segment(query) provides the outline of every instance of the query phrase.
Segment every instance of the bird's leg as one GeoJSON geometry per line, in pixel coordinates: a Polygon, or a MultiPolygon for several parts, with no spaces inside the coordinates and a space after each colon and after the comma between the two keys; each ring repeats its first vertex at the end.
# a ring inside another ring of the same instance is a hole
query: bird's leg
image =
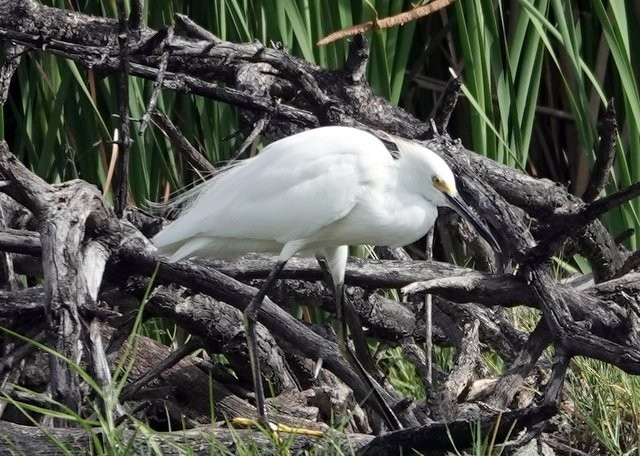
{"type": "Polygon", "coordinates": [[[340,330],[344,336],[338,338],[339,344],[342,340],[347,341],[349,334],[348,327],[352,336],[356,354],[360,362],[370,374],[375,374],[375,368],[369,350],[368,344],[357,313],[351,304],[347,301],[343,299],[344,293],[344,273],[339,271],[346,262],[346,254],[349,251],[345,249],[342,253],[339,249],[326,251],[321,255],[317,256],[318,262],[324,274],[327,281],[333,287],[334,299],[337,317],[341,325],[340,330]],[[341,262],[341,254],[345,256],[341,262]]]}
{"type": "Polygon", "coordinates": [[[345,343],[349,340],[350,333],[358,362],[366,371],[369,375],[374,375],[376,371],[371,355],[366,337],[364,333],[360,319],[356,311],[351,302],[346,299],[344,289],[344,284],[334,285],[334,298],[337,308],[337,316],[340,320],[345,343]]]}
{"type": "Polygon", "coordinates": [[[404,428],[392,409],[382,396],[381,391],[381,387],[366,369],[360,360],[351,350],[348,343],[348,328],[350,326],[353,334],[360,330],[359,337],[367,350],[365,358],[373,369],[373,364],[366,346],[366,340],[359,319],[355,310],[347,301],[344,295],[344,282],[333,284],[337,312],[337,316],[340,321],[338,339],[338,344],[341,351],[351,365],[355,367],[361,378],[371,390],[371,394],[373,399],[372,403],[388,425],[394,430],[404,428]]]}
{"type": "Polygon", "coordinates": [[[258,410],[259,421],[266,429],[270,429],[270,424],[267,416],[263,386],[261,380],[260,363],[258,355],[256,326],[259,309],[267,293],[284,268],[287,260],[278,260],[274,268],[270,273],[265,282],[259,291],[253,298],[244,311],[243,318],[245,328],[253,380],[254,391],[256,398],[256,406],[258,410]]]}
{"type": "Polygon", "coordinates": [[[331,249],[325,249],[318,252],[317,259],[328,281],[332,285],[337,317],[339,321],[338,334],[338,343],[340,351],[370,390],[371,394],[366,400],[369,405],[382,417],[391,429],[399,429],[403,427],[391,408],[382,396],[382,389],[369,373],[375,370],[369,351],[368,345],[357,313],[351,304],[344,296],[344,280],[348,251],[347,245],[331,249]],[[349,329],[350,329],[358,357],[351,350],[348,343],[349,329]],[[364,367],[363,362],[368,367],[364,367]]]}

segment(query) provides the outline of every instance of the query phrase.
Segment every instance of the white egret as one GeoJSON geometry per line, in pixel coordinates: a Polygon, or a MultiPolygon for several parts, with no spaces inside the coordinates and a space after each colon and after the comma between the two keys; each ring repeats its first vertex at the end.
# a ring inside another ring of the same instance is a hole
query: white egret
{"type": "MultiPolygon", "coordinates": [[[[453,173],[443,159],[429,149],[408,141],[393,138],[397,151],[390,152],[382,141],[372,134],[355,128],[333,126],[313,129],[277,141],[267,146],[257,156],[232,165],[178,199],[175,204],[185,206],[178,218],[152,239],[160,254],[169,256],[170,262],[192,257],[211,258],[229,258],[252,252],[272,252],[278,255],[277,263],[259,292],[245,310],[244,317],[259,419],[268,426],[257,353],[255,326],[261,301],[293,255],[314,255],[326,258],[333,284],[338,314],[342,321],[342,348],[357,360],[348,350],[344,311],[343,286],[349,245],[367,244],[393,246],[404,246],[424,236],[435,223],[438,206],[449,206],[461,214],[499,252],[499,245],[487,228],[477,220],[458,194],[453,173]]],[[[401,426],[393,413],[385,403],[383,413],[391,427],[401,426]]],[[[363,376],[377,392],[362,366],[358,363],[363,376]]]]}

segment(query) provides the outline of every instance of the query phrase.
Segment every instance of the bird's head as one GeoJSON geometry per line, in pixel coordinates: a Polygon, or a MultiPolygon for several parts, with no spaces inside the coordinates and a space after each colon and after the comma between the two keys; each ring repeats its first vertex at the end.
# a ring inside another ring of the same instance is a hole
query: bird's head
{"type": "Polygon", "coordinates": [[[430,172],[430,185],[427,183],[430,198],[432,202],[438,206],[450,206],[448,198],[458,198],[458,193],[455,178],[449,166],[438,156],[433,153],[429,164],[430,172]]]}
{"type": "Polygon", "coordinates": [[[501,249],[499,244],[494,236],[484,223],[480,221],[473,211],[460,196],[457,189],[454,175],[451,169],[442,158],[430,150],[422,147],[422,159],[427,170],[430,181],[427,185],[427,191],[426,198],[436,205],[449,207],[453,209],[471,224],[478,233],[489,243],[496,253],[500,253],[501,249]]]}

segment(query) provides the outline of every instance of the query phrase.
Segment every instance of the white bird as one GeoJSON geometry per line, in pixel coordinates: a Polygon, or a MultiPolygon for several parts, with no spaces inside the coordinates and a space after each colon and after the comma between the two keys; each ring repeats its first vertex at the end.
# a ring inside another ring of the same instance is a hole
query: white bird
{"type": "MultiPolygon", "coordinates": [[[[423,237],[435,223],[438,206],[450,206],[465,217],[496,251],[500,250],[497,241],[484,225],[477,220],[458,194],[453,173],[445,161],[432,151],[409,141],[393,138],[397,151],[392,152],[373,134],[351,127],[332,126],[313,129],[277,141],[267,146],[257,156],[232,165],[178,199],[175,204],[185,206],[179,217],[152,239],[159,253],[174,261],[195,257],[208,258],[230,258],[253,252],[271,252],[278,255],[277,263],[262,288],[245,311],[244,316],[259,418],[264,425],[268,424],[257,355],[255,328],[259,307],[268,290],[293,255],[314,255],[325,258],[334,286],[338,316],[342,318],[342,338],[346,338],[344,311],[343,286],[349,245],[405,246],[423,237]]],[[[398,420],[390,409],[383,412],[391,426],[400,427],[398,420]]],[[[349,350],[344,339],[342,349],[349,350]]]]}

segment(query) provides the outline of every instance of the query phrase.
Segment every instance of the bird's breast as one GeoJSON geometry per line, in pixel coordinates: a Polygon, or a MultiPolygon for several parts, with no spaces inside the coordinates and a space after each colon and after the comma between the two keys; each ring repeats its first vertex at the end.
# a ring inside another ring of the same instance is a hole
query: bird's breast
{"type": "Polygon", "coordinates": [[[378,230],[379,238],[372,242],[377,245],[386,245],[395,247],[409,244],[419,239],[427,233],[433,226],[437,217],[437,210],[435,206],[424,204],[417,200],[414,204],[405,204],[401,206],[392,207],[378,219],[379,231],[378,230]]]}
{"type": "Polygon", "coordinates": [[[369,195],[369,197],[355,205],[352,211],[344,217],[318,231],[311,242],[314,246],[333,245],[353,245],[368,244],[384,246],[401,246],[409,244],[417,240],[426,234],[434,224],[437,214],[437,208],[420,198],[407,197],[400,200],[389,201],[369,195]]]}

